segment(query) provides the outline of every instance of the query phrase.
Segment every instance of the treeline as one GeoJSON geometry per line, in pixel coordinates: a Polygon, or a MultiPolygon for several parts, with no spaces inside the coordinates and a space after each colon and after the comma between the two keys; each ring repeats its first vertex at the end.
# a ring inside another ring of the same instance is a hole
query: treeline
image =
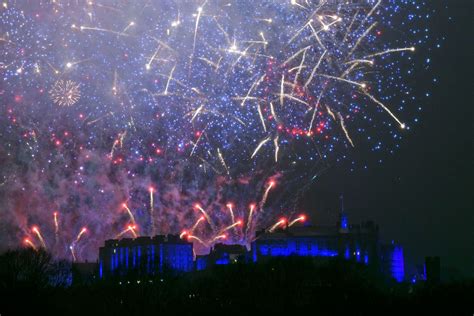
{"type": "Polygon", "coordinates": [[[117,279],[100,280],[91,284],[71,284],[71,267],[69,263],[56,261],[45,251],[21,250],[7,252],[0,256],[0,315],[25,315],[29,314],[52,315],[169,315],[234,314],[247,315],[260,314],[265,315],[287,313],[291,315],[301,312],[317,315],[365,315],[372,314],[383,315],[408,314],[439,315],[471,315],[474,311],[474,282],[438,285],[425,285],[397,284],[364,265],[336,259],[319,263],[307,258],[296,257],[276,258],[265,263],[219,266],[209,270],[179,275],[169,272],[162,275],[140,279],[136,276],[130,275],[117,279]]]}

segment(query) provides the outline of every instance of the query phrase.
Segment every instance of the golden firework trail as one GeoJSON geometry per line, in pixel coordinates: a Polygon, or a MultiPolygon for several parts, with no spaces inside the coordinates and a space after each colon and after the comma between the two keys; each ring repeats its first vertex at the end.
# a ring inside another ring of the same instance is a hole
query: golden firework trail
{"type": "Polygon", "coordinates": [[[191,119],[191,122],[193,122],[195,118],[199,115],[202,110],[204,106],[204,104],[203,104],[199,106],[194,113],[191,119]]]}
{"type": "Polygon", "coordinates": [[[375,22],[369,26],[366,30],[358,39],[356,43],[348,54],[347,56],[349,57],[350,56],[354,53],[362,41],[372,30],[377,24],[377,22],[375,22]]]}
{"type": "Polygon", "coordinates": [[[231,203],[229,203],[226,205],[229,210],[231,217],[232,222],[233,224],[235,223],[235,219],[233,209],[233,204],[231,203]]]}
{"type": "Polygon", "coordinates": [[[170,82],[173,78],[173,74],[175,70],[176,66],[176,64],[175,64],[172,69],[169,76],[168,77],[168,78],[165,89],[164,94],[164,95],[168,95],[168,91],[170,82]]]}
{"type": "Polygon", "coordinates": [[[208,244],[203,241],[203,240],[196,236],[192,235],[188,235],[188,240],[190,240],[190,239],[198,241],[198,242],[207,247],[208,247],[208,244]]]}
{"type": "Polygon", "coordinates": [[[133,26],[135,26],[135,22],[133,21],[131,21],[122,31],[122,32],[120,33],[125,34],[126,31],[133,26]]]}
{"type": "Polygon", "coordinates": [[[389,109],[380,101],[378,100],[373,96],[367,92],[368,91],[363,90],[363,93],[370,98],[373,102],[377,104],[385,110],[400,126],[400,128],[405,129],[406,125],[398,119],[398,117],[389,109]]]}
{"type": "Polygon", "coordinates": [[[380,5],[382,1],[383,0],[378,0],[378,1],[372,8],[362,21],[360,24],[360,25],[364,25],[367,20],[368,19],[370,18],[380,5]]]}
{"type": "Polygon", "coordinates": [[[47,248],[44,238],[43,240],[43,237],[40,232],[38,226],[37,228],[36,226],[32,228],[32,230],[37,236],[40,241],[41,244],[44,249],[48,249],[47,248]]]}
{"type": "Polygon", "coordinates": [[[284,225],[287,222],[286,219],[281,219],[272,226],[271,225],[270,229],[267,231],[272,232],[277,228],[280,226],[284,225]]]}
{"type": "Polygon", "coordinates": [[[225,169],[227,174],[229,175],[230,173],[229,168],[228,168],[223,156],[220,150],[220,148],[217,148],[217,151],[219,159],[222,165],[225,169]]]}
{"type": "Polygon", "coordinates": [[[149,188],[150,202],[150,218],[152,230],[152,234],[155,235],[155,229],[154,212],[154,188],[152,187],[149,188]]]}
{"type": "Polygon", "coordinates": [[[270,191],[275,184],[275,182],[274,181],[270,181],[269,184],[266,189],[264,193],[260,203],[259,205],[259,209],[263,209],[263,205],[264,206],[266,202],[270,191]]]}
{"type": "Polygon", "coordinates": [[[73,245],[69,245],[71,246],[69,247],[71,252],[73,262],[76,262],[77,258],[76,257],[75,250],[73,245]]]}
{"type": "Polygon", "coordinates": [[[314,107],[312,118],[309,126],[307,134],[310,135],[311,133],[316,116],[319,106],[321,99],[324,93],[324,89],[323,89],[318,97],[316,104],[314,107]]]}
{"type": "Polygon", "coordinates": [[[338,81],[345,82],[350,84],[355,85],[361,88],[366,88],[366,84],[342,78],[343,77],[339,77],[325,74],[315,74],[315,75],[330,79],[332,79],[338,81]]]}
{"type": "Polygon", "coordinates": [[[280,121],[275,111],[274,106],[272,102],[270,102],[270,107],[271,113],[273,117],[277,123],[280,123],[280,121]]]}
{"type": "Polygon", "coordinates": [[[203,215],[206,219],[210,226],[214,229],[215,229],[215,225],[214,223],[206,211],[202,208],[200,204],[196,204],[195,206],[203,215]]]}
{"type": "Polygon", "coordinates": [[[278,135],[274,138],[273,143],[274,141],[275,152],[274,156],[275,162],[278,162],[278,156],[280,148],[279,145],[279,137],[278,135]]]}
{"type": "Polygon", "coordinates": [[[36,246],[33,244],[31,240],[27,239],[25,239],[24,242],[27,246],[31,247],[32,249],[36,251],[38,250],[36,246]]]}
{"type": "Polygon", "coordinates": [[[304,222],[306,220],[306,216],[302,215],[292,221],[288,224],[288,227],[290,227],[297,223],[298,222],[304,222]]]}
{"type": "Polygon", "coordinates": [[[280,104],[282,108],[284,106],[284,102],[285,88],[284,90],[285,82],[285,77],[286,76],[282,75],[280,87],[280,104]]]}
{"type": "Polygon", "coordinates": [[[74,244],[78,243],[83,235],[83,234],[87,232],[87,228],[85,227],[83,227],[77,236],[75,240],[74,244]]]}
{"type": "Polygon", "coordinates": [[[82,31],[86,31],[88,30],[93,31],[104,32],[108,33],[115,34],[118,36],[130,37],[129,36],[131,35],[121,32],[119,32],[107,29],[101,28],[84,26],[80,26],[80,30],[82,31]]]}
{"type": "Polygon", "coordinates": [[[310,84],[313,79],[315,74],[319,67],[322,61],[327,53],[327,50],[325,50],[314,67],[310,75],[310,76],[303,87],[307,88],[309,84],[310,84]]]}
{"type": "Polygon", "coordinates": [[[134,216],[131,210],[126,203],[123,203],[122,205],[123,207],[127,212],[130,218],[131,221],[135,226],[136,222],[134,216]]]}
{"type": "Polygon", "coordinates": [[[57,238],[59,231],[58,212],[56,210],[53,214],[54,225],[55,229],[55,234],[57,238]]]}
{"type": "Polygon", "coordinates": [[[222,233],[223,233],[229,230],[238,226],[242,225],[242,221],[238,220],[240,221],[237,221],[231,225],[228,226],[224,228],[219,232],[222,233]]]}
{"type": "Polygon", "coordinates": [[[248,234],[249,229],[250,229],[253,217],[253,214],[255,210],[256,206],[255,204],[251,204],[249,207],[249,213],[247,222],[246,235],[248,234]]]}
{"type": "Polygon", "coordinates": [[[345,123],[344,119],[340,113],[338,111],[338,116],[340,123],[342,129],[347,139],[353,148],[355,146],[352,139],[351,138],[345,125],[345,123]]]}
{"type": "Polygon", "coordinates": [[[252,160],[254,158],[263,145],[264,145],[271,139],[270,136],[266,138],[260,142],[256,148],[251,156],[252,160]]]}
{"type": "Polygon", "coordinates": [[[263,128],[266,133],[267,131],[267,130],[265,122],[261,108],[260,102],[259,104],[258,102],[257,107],[258,112],[263,128]]]}
{"type": "Polygon", "coordinates": [[[192,227],[189,232],[192,234],[198,226],[200,223],[201,222],[206,219],[205,218],[204,216],[201,216],[192,227]]]}
{"type": "Polygon", "coordinates": [[[389,49],[384,51],[369,55],[365,56],[364,59],[366,59],[383,55],[392,53],[408,51],[414,52],[417,49],[414,47],[407,47],[403,48],[389,49]]]}
{"type": "Polygon", "coordinates": [[[242,108],[243,107],[250,96],[250,95],[253,91],[253,90],[257,88],[260,83],[265,79],[266,75],[265,73],[264,75],[257,79],[251,86],[246,95],[243,99],[241,103],[242,108]]]}
{"type": "Polygon", "coordinates": [[[301,69],[304,68],[304,64],[306,57],[307,50],[304,50],[303,53],[303,55],[300,63],[298,67],[297,68],[298,70],[295,76],[293,83],[293,88],[292,92],[293,94],[296,87],[299,78],[300,72],[301,74],[301,69]]]}
{"type": "Polygon", "coordinates": [[[128,232],[131,232],[135,239],[136,238],[138,237],[135,231],[136,226],[129,225],[126,229],[122,231],[114,237],[116,238],[114,239],[118,239],[128,232]]]}
{"type": "Polygon", "coordinates": [[[222,235],[218,235],[214,237],[210,242],[209,240],[209,244],[211,244],[216,241],[222,239],[226,239],[227,237],[227,235],[225,234],[220,234],[222,235]]]}

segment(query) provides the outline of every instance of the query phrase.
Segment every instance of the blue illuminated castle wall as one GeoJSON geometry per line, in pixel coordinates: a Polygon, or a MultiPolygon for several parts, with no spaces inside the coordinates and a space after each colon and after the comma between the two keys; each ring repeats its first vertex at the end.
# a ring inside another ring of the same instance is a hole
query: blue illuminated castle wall
{"type": "Polygon", "coordinates": [[[368,222],[357,225],[349,225],[345,215],[341,215],[340,220],[337,226],[302,226],[286,227],[271,233],[265,231],[258,233],[251,247],[252,262],[263,261],[273,257],[298,256],[321,258],[337,257],[371,266],[390,276],[399,282],[403,281],[405,277],[403,248],[393,243],[389,245],[381,245],[379,240],[378,227],[372,222],[368,222]]]}
{"type": "Polygon", "coordinates": [[[213,266],[230,264],[238,262],[244,263],[261,262],[274,257],[297,256],[312,257],[318,259],[332,258],[337,257],[374,267],[398,281],[403,281],[405,277],[403,248],[393,243],[389,245],[381,245],[378,236],[378,228],[374,223],[369,222],[358,225],[349,225],[346,216],[341,216],[338,225],[328,226],[300,226],[284,227],[273,232],[264,231],[258,232],[248,251],[245,246],[218,244],[213,247],[208,255],[193,257],[193,244],[173,235],[149,237],[140,237],[135,239],[107,240],[104,247],[100,248],[99,259],[99,277],[122,276],[132,273],[139,275],[152,275],[161,273],[165,271],[186,272],[207,269],[213,266]]]}
{"type": "Polygon", "coordinates": [[[349,227],[345,216],[342,216],[338,226],[304,226],[285,228],[279,230],[271,233],[265,232],[257,233],[256,239],[252,244],[251,248],[253,261],[259,261],[269,257],[282,256],[288,256],[292,255],[310,257],[342,257],[346,259],[366,264],[379,264],[378,247],[378,227],[374,224],[370,222],[359,225],[349,227]]]}
{"type": "Polygon", "coordinates": [[[151,275],[161,273],[165,271],[188,272],[194,270],[193,253],[193,248],[192,243],[182,240],[178,236],[172,235],[167,236],[141,237],[134,239],[106,240],[104,247],[99,248],[99,277],[122,276],[133,273],[137,275],[151,275]]]}

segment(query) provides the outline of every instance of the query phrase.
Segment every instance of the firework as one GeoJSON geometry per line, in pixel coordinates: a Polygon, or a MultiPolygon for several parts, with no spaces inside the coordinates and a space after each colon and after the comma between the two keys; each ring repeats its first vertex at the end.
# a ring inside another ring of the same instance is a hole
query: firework
{"type": "Polygon", "coordinates": [[[200,223],[201,222],[205,220],[205,217],[203,216],[201,216],[192,227],[190,230],[190,233],[193,233],[196,228],[197,228],[200,223]]]}
{"type": "Polygon", "coordinates": [[[239,220],[239,221],[236,222],[231,225],[228,226],[222,229],[221,228],[221,233],[225,232],[229,230],[238,226],[242,226],[243,222],[239,220]]]}
{"type": "Polygon", "coordinates": [[[252,221],[253,217],[254,209],[255,211],[256,206],[253,202],[249,207],[249,213],[247,222],[246,235],[247,235],[251,226],[252,221]]]}
{"type": "Polygon", "coordinates": [[[149,196],[150,202],[149,200],[150,206],[150,218],[152,230],[152,235],[155,235],[155,230],[154,213],[154,189],[153,187],[149,187],[149,196]]]}
{"type": "Polygon", "coordinates": [[[30,247],[34,250],[37,251],[37,247],[32,243],[32,241],[26,238],[25,240],[24,238],[24,242],[26,246],[30,247]]]}
{"type": "Polygon", "coordinates": [[[74,262],[76,262],[77,259],[74,247],[74,245],[71,245],[69,248],[71,252],[72,260],[74,262]]]}
{"type": "Polygon", "coordinates": [[[192,235],[187,235],[187,239],[190,240],[194,240],[207,247],[209,245],[203,241],[203,240],[196,236],[192,235]]]}
{"type": "Polygon", "coordinates": [[[56,104],[60,106],[71,106],[78,102],[80,98],[81,94],[80,89],[80,85],[71,80],[59,80],[54,83],[49,93],[52,101],[56,104]]]}
{"type": "Polygon", "coordinates": [[[273,187],[275,184],[275,180],[274,182],[273,180],[269,182],[267,187],[265,191],[259,204],[259,208],[262,209],[266,202],[270,191],[273,187]]]}
{"type": "Polygon", "coordinates": [[[138,236],[135,230],[136,230],[136,225],[128,225],[126,228],[115,236],[115,239],[119,239],[120,238],[127,233],[130,232],[134,238],[137,238],[138,236]]]}
{"type": "Polygon", "coordinates": [[[299,222],[303,222],[306,221],[306,216],[304,215],[302,215],[297,218],[291,221],[288,225],[288,227],[290,227],[299,222]]]}
{"type": "Polygon", "coordinates": [[[268,229],[269,232],[272,232],[279,227],[285,225],[287,223],[287,219],[285,218],[283,218],[281,219],[268,229]]]}
{"type": "Polygon", "coordinates": [[[83,234],[87,232],[87,228],[85,227],[84,226],[78,234],[76,238],[74,243],[78,243],[80,240],[83,234]]]}
{"type": "Polygon", "coordinates": [[[40,241],[41,244],[44,249],[47,249],[47,247],[44,239],[38,227],[33,225],[32,230],[36,235],[40,241]]]}
{"type": "Polygon", "coordinates": [[[226,205],[229,210],[232,222],[233,223],[235,223],[235,219],[233,209],[233,204],[231,203],[227,203],[226,205]]]}
{"type": "Polygon", "coordinates": [[[182,231],[180,235],[179,236],[180,239],[183,239],[184,236],[188,235],[188,232],[186,231],[182,231]]]}
{"type": "Polygon", "coordinates": [[[56,210],[53,214],[54,225],[55,229],[55,233],[56,239],[58,238],[59,230],[58,214],[59,214],[56,210]]]}
{"type": "Polygon", "coordinates": [[[136,223],[135,218],[132,212],[126,203],[123,203],[122,205],[123,207],[127,212],[129,216],[132,223],[134,224],[136,223]]]}
{"type": "Polygon", "coordinates": [[[203,215],[206,219],[210,226],[214,229],[215,229],[215,225],[213,221],[209,215],[202,207],[200,204],[195,204],[195,208],[197,208],[203,215]]]}
{"type": "Polygon", "coordinates": [[[225,234],[222,234],[215,236],[213,239],[208,242],[208,244],[210,244],[214,243],[219,240],[223,239],[227,239],[227,235],[225,234]]]}
{"type": "MultiPolygon", "coordinates": [[[[272,226],[276,214],[293,211],[299,203],[288,196],[301,197],[300,191],[336,160],[351,159],[353,147],[363,143],[381,146],[380,155],[391,154],[402,137],[400,129],[409,129],[411,100],[420,100],[408,83],[414,80],[405,74],[414,74],[414,43],[423,47],[426,32],[415,28],[415,20],[425,20],[426,6],[416,1],[272,1],[230,1],[227,6],[216,0],[168,1],[156,0],[144,5],[139,1],[122,1],[110,6],[98,1],[84,3],[72,1],[67,10],[53,10],[44,1],[29,7],[28,2],[13,1],[0,12],[2,88],[7,114],[0,117],[0,143],[4,144],[8,160],[4,169],[7,185],[2,186],[5,209],[18,210],[18,200],[32,206],[22,210],[30,220],[44,219],[40,227],[51,227],[51,206],[67,211],[53,214],[55,229],[33,232],[39,246],[55,238],[53,250],[57,256],[79,258],[85,254],[92,259],[103,240],[126,235],[137,237],[136,223],[147,227],[147,234],[179,234],[184,227],[188,233],[182,237],[206,247],[222,239],[218,233],[235,223],[240,210],[247,209],[244,240],[251,240],[256,229],[272,226]],[[76,237],[79,222],[88,223],[90,237],[80,250],[68,236],[76,237]],[[133,213],[125,204],[123,212],[113,212],[126,198],[138,207],[133,213]],[[197,201],[206,206],[195,205],[200,217],[194,217],[189,207],[197,201]],[[51,100],[65,109],[51,112],[51,100]],[[38,201],[51,201],[51,205],[37,205],[38,201]],[[115,227],[127,227],[119,235],[115,227]]],[[[15,213],[5,234],[13,235],[24,225],[24,217],[15,213]]],[[[244,242],[237,234],[228,234],[229,242],[244,242]]]]}

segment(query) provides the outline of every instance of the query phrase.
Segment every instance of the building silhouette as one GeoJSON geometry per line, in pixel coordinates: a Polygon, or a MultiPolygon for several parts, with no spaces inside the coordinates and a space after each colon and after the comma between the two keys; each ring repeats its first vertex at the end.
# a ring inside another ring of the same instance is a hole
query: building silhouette
{"type": "Polygon", "coordinates": [[[176,235],[159,235],[154,237],[139,237],[135,239],[107,240],[104,246],[99,249],[99,277],[122,276],[133,274],[138,276],[145,275],[152,275],[165,272],[165,271],[186,272],[194,270],[193,253],[193,247],[192,243],[181,239],[176,235]]]}
{"type": "Polygon", "coordinates": [[[255,239],[251,244],[249,251],[244,245],[236,244],[217,244],[213,246],[208,254],[194,257],[193,244],[175,235],[148,237],[139,237],[135,239],[107,240],[104,246],[99,249],[99,278],[105,278],[113,276],[121,277],[129,275],[144,276],[154,275],[166,272],[187,272],[207,269],[220,265],[226,265],[236,263],[251,263],[264,262],[272,258],[292,256],[311,257],[320,260],[332,258],[340,258],[373,267],[400,282],[405,279],[404,259],[403,248],[393,242],[387,246],[380,243],[378,226],[374,223],[369,221],[358,225],[349,225],[346,216],[342,211],[337,225],[326,225],[310,226],[298,224],[290,227],[285,226],[273,231],[264,230],[257,232],[255,239]]]}
{"type": "Polygon", "coordinates": [[[429,256],[425,258],[425,273],[426,281],[427,283],[436,284],[440,282],[441,276],[441,271],[440,258],[439,256],[435,256],[431,257],[429,256]]]}

